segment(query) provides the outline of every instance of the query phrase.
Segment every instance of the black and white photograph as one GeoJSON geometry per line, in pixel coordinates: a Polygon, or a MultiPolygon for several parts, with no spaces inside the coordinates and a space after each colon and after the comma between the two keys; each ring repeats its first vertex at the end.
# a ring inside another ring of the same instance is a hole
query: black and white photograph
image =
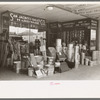
{"type": "MultiPolygon", "coordinates": [[[[9,82],[13,81],[17,83],[18,81],[22,81],[29,82],[33,82],[31,83],[43,81],[49,82],[50,86],[58,86],[62,84],[61,81],[74,81],[78,80],[79,82],[89,80],[93,81],[100,80],[100,2],[55,2],[43,2],[39,3],[31,2],[7,2],[9,3],[3,2],[5,3],[0,3],[0,82],[5,81],[9,82]]],[[[66,90],[67,92],[67,87],[66,90]]]]}

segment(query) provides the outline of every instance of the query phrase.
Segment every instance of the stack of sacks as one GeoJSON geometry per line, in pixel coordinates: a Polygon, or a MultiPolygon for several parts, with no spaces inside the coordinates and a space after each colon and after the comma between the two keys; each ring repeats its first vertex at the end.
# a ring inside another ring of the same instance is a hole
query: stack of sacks
{"type": "Polygon", "coordinates": [[[99,52],[97,51],[92,51],[92,59],[89,63],[90,66],[98,65],[99,63],[99,59],[98,61],[99,56],[99,52]]]}

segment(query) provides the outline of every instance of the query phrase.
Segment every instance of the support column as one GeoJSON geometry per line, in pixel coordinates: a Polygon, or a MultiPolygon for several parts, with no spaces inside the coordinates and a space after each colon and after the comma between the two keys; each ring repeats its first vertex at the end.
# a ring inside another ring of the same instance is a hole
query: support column
{"type": "Polygon", "coordinates": [[[98,22],[98,26],[97,35],[97,50],[100,50],[100,19],[98,22]]]}

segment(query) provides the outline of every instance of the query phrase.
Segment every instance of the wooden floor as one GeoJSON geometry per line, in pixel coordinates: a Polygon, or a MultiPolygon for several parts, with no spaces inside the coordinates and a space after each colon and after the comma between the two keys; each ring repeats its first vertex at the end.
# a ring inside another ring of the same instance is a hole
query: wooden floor
{"type": "Polygon", "coordinates": [[[34,77],[30,77],[26,74],[25,73],[23,74],[18,74],[11,70],[5,69],[6,68],[0,69],[0,80],[100,80],[100,65],[91,67],[89,66],[84,66],[80,65],[79,68],[75,69],[75,68],[65,72],[61,73],[57,73],[51,76],[48,76],[38,79],[34,77]]]}

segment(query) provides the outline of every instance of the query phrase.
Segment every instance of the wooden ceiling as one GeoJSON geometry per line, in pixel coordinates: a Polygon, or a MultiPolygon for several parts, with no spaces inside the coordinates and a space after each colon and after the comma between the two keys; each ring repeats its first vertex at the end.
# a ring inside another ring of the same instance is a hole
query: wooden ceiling
{"type": "Polygon", "coordinates": [[[59,5],[54,5],[57,7],[62,9],[73,13],[78,14],[85,17],[97,19],[100,19],[100,4],[64,4],[66,5],[62,4],[64,5],[61,4],[59,5]]]}
{"type": "Polygon", "coordinates": [[[90,4],[83,3],[81,4],[63,4],[65,3],[61,4],[63,3],[57,4],[42,4],[44,3],[40,4],[33,4],[35,3],[29,4],[24,4],[20,3],[22,4],[0,4],[0,13],[5,11],[7,10],[20,13],[25,14],[32,16],[43,18],[50,22],[57,21],[68,21],[80,19],[87,18],[87,17],[90,18],[98,19],[99,21],[100,17],[100,3],[98,4],[92,4],[94,3],[90,4]],[[54,10],[50,11],[49,11],[45,8],[49,5],[50,5],[54,7],[54,10]]]}

